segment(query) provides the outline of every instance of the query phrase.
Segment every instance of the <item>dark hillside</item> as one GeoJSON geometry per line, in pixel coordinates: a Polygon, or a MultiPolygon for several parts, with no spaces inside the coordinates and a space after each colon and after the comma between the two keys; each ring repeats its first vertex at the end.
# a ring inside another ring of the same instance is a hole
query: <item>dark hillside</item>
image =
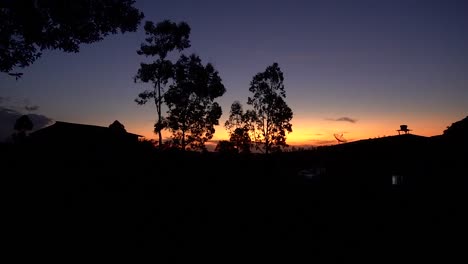
{"type": "Polygon", "coordinates": [[[228,155],[172,151],[159,152],[143,144],[127,149],[116,150],[109,156],[96,156],[82,151],[58,153],[38,147],[2,145],[1,156],[8,173],[4,174],[4,186],[8,186],[11,225],[20,233],[35,234],[28,243],[37,248],[48,247],[82,254],[94,251],[139,249],[148,252],[158,252],[158,258],[194,260],[199,259],[220,261],[250,257],[259,261],[276,260],[294,261],[305,258],[331,261],[350,260],[397,260],[407,253],[416,261],[422,256],[446,257],[444,252],[459,252],[461,244],[455,242],[466,234],[464,210],[467,186],[466,165],[444,137],[428,138],[410,135],[392,137],[361,141],[300,152],[277,153],[266,157],[262,155],[228,155]],[[305,176],[300,173],[305,170],[318,172],[316,176],[305,176]]]}

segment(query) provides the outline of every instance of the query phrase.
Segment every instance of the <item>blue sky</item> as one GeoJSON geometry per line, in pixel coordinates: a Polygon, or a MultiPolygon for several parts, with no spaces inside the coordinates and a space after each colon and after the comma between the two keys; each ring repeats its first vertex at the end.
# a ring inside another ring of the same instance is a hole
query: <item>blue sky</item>
{"type": "MultiPolygon", "coordinates": [[[[293,133],[289,135],[289,142],[295,144],[317,144],[333,140],[333,133],[344,133],[350,140],[395,134],[400,124],[407,124],[417,134],[429,136],[439,134],[450,124],[465,117],[468,112],[468,18],[468,1],[423,1],[409,0],[405,1],[137,1],[136,6],[145,13],[145,20],[159,21],[169,19],[177,22],[186,21],[192,28],[190,39],[193,46],[185,53],[196,52],[205,63],[211,62],[219,72],[227,91],[219,101],[223,109],[222,125],[228,115],[230,104],[235,100],[247,102],[249,84],[253,76],[276,61],[284,72],[287,102],[294,112],[293,133]],[[343,117],[349,117],[357,122],[338,121],[343,117]]],[[[140,62],[149,60],[135,53],[144,38],[142,26],[138,32],[110,36],[100,42],[82,46],[79,54],[48,51],[33,65],[23,70],[25,76],[17,81],[4,74],[0,74],[0,97],[9,99],[0,101],[0,107],[26,112],[24,102],[40,107],[34,112],[56,120],[107,126],[117,119],[130,131],[151,137],[156,114],[152,105],[138,106],[133,100],[145,85],[132,83],[140,62]]],[[[216,140],[227,137],[224,127],[219,126],[215,135],[216,140]]]]}

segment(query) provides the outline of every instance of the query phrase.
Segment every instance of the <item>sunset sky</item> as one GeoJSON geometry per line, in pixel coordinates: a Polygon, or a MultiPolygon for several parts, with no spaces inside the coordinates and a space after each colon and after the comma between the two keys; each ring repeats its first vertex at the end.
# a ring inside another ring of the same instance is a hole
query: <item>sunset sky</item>
{"type": "MultiPolygon", "coordinates": [[[[293,133],[289,134],[287,142],[293,145],[335,144],[333,133],[339,133],[349,140],[354,140],[393,135],[401,124],[407,124],[414,134],[429,136],[441,134],[448,125],[468,115],[468,1],[442,0],[336,1],[332,0],[316,1],[254,1],[202,1],[139,1],[135,4],[145,15],[145,19],[157,22],[167,19],[177,22],[186,21],[191,27],[191,48],[183,53],[197,53],[205,63],[211,62],[219,72],[227,91],[218,101],[224,110],[214,140],[228,138],[223,124],[228,116],[231,103],[237,99],[247,108],[248,87],[253,76],[274,62],[278,62],[285,76],[286,101],[293,111],[293,133]]],[[[137,32],[110,36],[100,42],[81,46],[80,53],[65,53],[58,51],[48,51],[33,65],[23,70],[24,76],[18,80],[0,73],[0,108],[20,113],[34,113],[54,120],[107,126],[118,119],[128,131],[154,139],[153,126],[157,116],[153,103],[140,107],[133,101],[145,86],[132,82],[140,63],[149,60],[136,53],[145,36],[142,26],[137,32]]]]}

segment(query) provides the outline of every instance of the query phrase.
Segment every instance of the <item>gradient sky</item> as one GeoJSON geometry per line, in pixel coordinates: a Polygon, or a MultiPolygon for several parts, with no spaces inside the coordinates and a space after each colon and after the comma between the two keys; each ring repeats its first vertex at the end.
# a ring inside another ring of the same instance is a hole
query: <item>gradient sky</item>
{"type": "MultiPolygon", "coordinates": [[[[224,139],[228,136],[222,125],[228,116],[231,103],[239,99],[246,109],[249,84],[253,76],[274,62],[278,62],[285,76],[286,101],[294,112],[293,133],[288,135],[288,144],[305,145],[335,143],[333,133],[343,133],[348,141],[396,134],[400,124],[407,124],[414,134],[429,136],[441,134],[448,125],[465,117],[468,113],[468,1],[429,0],[349,1],[254,1],[149,1],[137,1],[136,6],[145,13],[145,20],[159,21],[169,19],[177,22],[186,21],[192,28],[190,39],[193,46],[184,53],[196,52],[205,63],[211,62],[219,72],[227,91],[218,101],[224,110],[214,139],[224,139]]],[[[33,112],[55,120],[107,126],[117,119],[131,132],[154,138],[153,127],[156,117],[154,105],[139,106],[133,101],[145,85],[132,83],[140,62],[148,60],[135,53],[144,38],[144,32],[141,27],[138,32],[111,36],[100,42],[82,46],[80,53],[72,54],[49,50],[33,65],[23,70],[24,75],[19,81],[0,73],[0,106],[25,112],[24,105],[36,105],[40,108],[33,112]]]]}

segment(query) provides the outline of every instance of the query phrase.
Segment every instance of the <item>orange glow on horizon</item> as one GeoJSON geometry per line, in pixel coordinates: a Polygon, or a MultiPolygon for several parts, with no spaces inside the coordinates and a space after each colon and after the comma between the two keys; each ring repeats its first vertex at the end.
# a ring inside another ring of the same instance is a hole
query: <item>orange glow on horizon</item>
{"type": "MultiPolygon", "coordinates": [[[[314,146],[338,144],[333,134],[342,134],[346,140],[351,141],[388,136],[398,135],[397,129],[403,124],[407,124],[412,134],[424,136],[433,136],[442,134],[445,129],[454,122],[462,119],[463,117],[458,119],[448,118],[444,116],[420,117],[408,117],[404,118],[394,117],[381,118],[369,117],[360,119],[354,123],[342,121],[332,121],[321,118],[302,118],[299,116],[292,120],[293,128],[293,132],[287,135],[287,143],[292,146],[314,146]]],[[[133,133],[141,135],[148,139],[157,139],[157,135],[153,131],[153,123],[143,124],[135,123],[126,126],[127,131],[133,133]]],[[[223,126],[216,126],[216,133],[211,141],[228,140],[228,133],[223,126]]],[[[170,132],[164,130],[162,138],[166,139],[170,137],[170,132]]]]}

